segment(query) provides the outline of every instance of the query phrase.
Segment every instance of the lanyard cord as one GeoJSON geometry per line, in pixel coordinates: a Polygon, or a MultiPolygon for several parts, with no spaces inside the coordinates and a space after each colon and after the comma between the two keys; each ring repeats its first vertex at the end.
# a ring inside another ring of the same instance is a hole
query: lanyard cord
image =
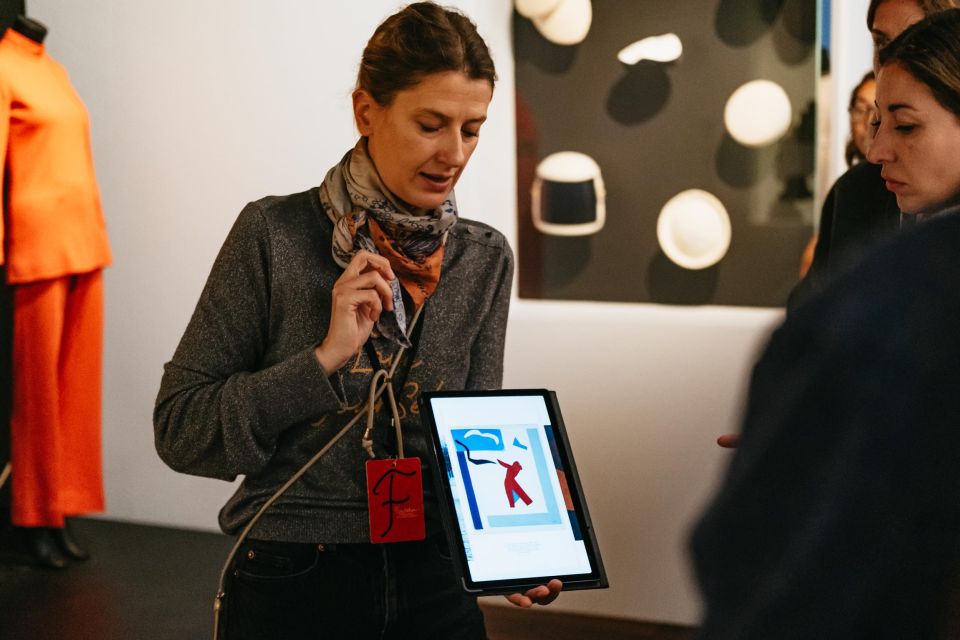
{"type": "MultiPolygon", "coordinates": [[[[364,447],[373,458],[371,441],[368,449],[367,441],[372,425],[373,406],[386,389],[391,403],[397,433],[399,457],[403,457],[402,441],[399,420],[391,382],[406,347],[400,346],[394,357],[389,370],[380,369],[374,376],[371,382],[368,402],[336,435],[281,486],[267,500],[258,510],[241,532],[230,551],[220,572],[214,606],[213,640],[219,640],[219,619],[225,593],[224,586],[227,572],[240,547],[266,511],[353,427],[366,412],[368,416],[368,423],[364,438],[364,447]],[[378,384],[381,379],[385,380],[379,387],[378,384]]],[[[425,305],[421,305],[416,311],[407,329],[407,338],[410,338],[425,305]]]]}
{"type": "MultiPolygon", "coordinates": [[[[367,419],[366,426],[361,442],[364,449],[372,460],[376,458],[373,448],[372,432],[374,425],[374,417],[376,410],[375,392],[382,395],[383,388],[386,388],[390,408],[396,436],[397,458],[404,458],[404,452],[401,425],[392,382],[401,356],[403,352],[402,347],[394,357],[389,370],[379,369],[375,374],[371,382],[368,402],[366,406],[367,419]],[[383,386],[378,389],[377,384],[382,378],[383,386]]],[[[368,357],[376,367],[379,363],[379,357],[368,341],[364,346],[368,349],[368,357]]],[[[411,322],[408,338],[412,337],[413,328],[416,324],[422,305],[416,312],[411,322]]]]}
{"type": "Polygon", "coordinates": [[[404,458],[402,435],[400,422],[392,382],[392,374],[394,367],[391,367],[391,372],[381,369],[376,372],[371,383],[368,403],[366,404],[367,424],[361,441],[363,447],[371,459],[376,458],[373,448],[372,434],[375,410],[375,400],[374,396],[376,391],[382,392],[384,386],[387,392],[396,434],[398,458],[404,458]],[[376,388],[377,382],[382,379],[384,385],[378,389],[376,388]]]}

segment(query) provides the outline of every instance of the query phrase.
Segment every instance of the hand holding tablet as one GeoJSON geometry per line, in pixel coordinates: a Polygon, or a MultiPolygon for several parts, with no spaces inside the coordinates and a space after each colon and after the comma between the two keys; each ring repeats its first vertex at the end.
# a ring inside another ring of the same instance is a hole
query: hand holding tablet
{"type": "Polygon", "coordinates": [[[563,585],[561,581],[557,579],[553,579],[548,584],[539,586],[532,589],[523,594],[517,593],[503,596],[509,601],[515,605],[524,608],[532,607],[534,604],[545,605],[549,604],[555,600],[563,589],[563,585]]]}

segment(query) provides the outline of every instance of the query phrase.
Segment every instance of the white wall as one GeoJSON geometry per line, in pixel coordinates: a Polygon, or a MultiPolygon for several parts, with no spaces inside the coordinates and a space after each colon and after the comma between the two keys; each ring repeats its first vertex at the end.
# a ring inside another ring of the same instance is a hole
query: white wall
{"type": "MultiPolygon", "coordinates": [[[[357,62],[365,40],[379,21],[398,6],[398,0],[364,0],[347,4],[304,0],[269,3],[251,0],[141,2],[29,0],[30,14],[50,27],[48,50],[67,67],[90,112],[98,174],[116,259],[107,276],[104,426],[108,517],[197,528],[215,528],[215,513],[232,489],[225,483],[179,475],[165,468],[153,452],[151,413],[164,362],[171,356],[222,240],[244,202],[269,194],[292,192],[315,185],[355,139],[348,107],[357,62]]],[[[780,312],[763,310],[515,301],[509,326],[506,385],[554,387],[561,400],[612,583],[610,591],[565,594],[553,607],[640,619],[695,623],[698,601],[687,577],[683,537],[707,497],[728,454],[714,446],[715,435],[735,429],[745,380],[756,351],[780,312]]],[[[515,240],[513,81],[509,0],[454,1],[474,17],[493,49],[501,78],[479,150],[457,191],[463,214],[491,223],[515,240]]],[[[633,274],[611,273],[610,277],[629,282],[633,274]]]]}

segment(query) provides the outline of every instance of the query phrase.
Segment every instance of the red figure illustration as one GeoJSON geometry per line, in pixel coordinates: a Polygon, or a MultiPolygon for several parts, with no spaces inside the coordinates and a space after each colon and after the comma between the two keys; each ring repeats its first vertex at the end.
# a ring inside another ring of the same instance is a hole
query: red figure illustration
{"type": "Polygon", "coordinates": [[[516,480],[517,475],[523,469],[518,460],[509,465],[501,460],[498,459],[499,464],[507,469],[506,476],[504,484],[510,507],[515,508],[515,495],[519,497],[526,505],[530,505],[532,501],[516,480]]]}

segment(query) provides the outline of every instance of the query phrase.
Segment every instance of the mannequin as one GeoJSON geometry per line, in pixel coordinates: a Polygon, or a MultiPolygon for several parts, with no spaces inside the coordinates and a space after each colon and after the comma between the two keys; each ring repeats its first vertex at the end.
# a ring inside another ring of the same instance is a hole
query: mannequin
{"type": "Polygon", "coordinates": [[[13,391],[11,423],[12,494],[11,519],[39,566],[61,570],[72,560],[86,560],[90,555],[72,539],[66,517],[103,510],[102,465],[100,447],[100,387],[102,348],[102,269],[112,261],[93,170],[86,111],[63,68],[48,56],[42,44],[48,30],[43,25],[20,14],[0,42],[0,154],[6,154],[4,171],[3,246],[7,282],[13,287],[13,391]]]}
{"type": "MultiPolygon", "coordinates": [[[[9,383],[0,388],[0,527],[9,528],[9,522],[7,515],[9,508],[9,483],[4,483],[4,472],[10,459],[9,442],[10,389],[9,383]]],[[[0,380],[10,380],[11,370],[12,312],[12,293],[9,288],[0,284],[0,380]]],[[[0,0],[0,40],[4,33],[13,23],[17,16],[25,12],[24,0],[0,0]]],[[[6,280],[2,266],[0,266],[0,281],[6,280]]]]}

